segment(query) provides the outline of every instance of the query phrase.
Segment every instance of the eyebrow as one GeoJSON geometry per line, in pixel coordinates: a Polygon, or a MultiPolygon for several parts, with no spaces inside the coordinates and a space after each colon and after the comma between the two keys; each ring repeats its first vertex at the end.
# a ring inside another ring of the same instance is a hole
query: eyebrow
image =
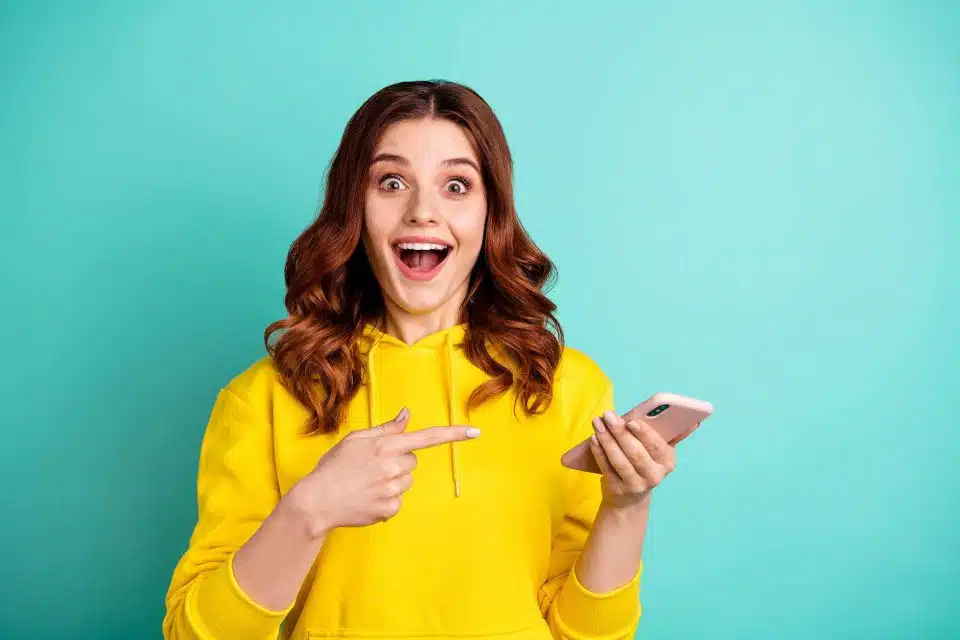
{"type": "MultiPolygon", "coordinates": [[[[440,165],[445,167],[460,166],[466,165],[472,167],[478,174],[482,174],[480,169],[474,161],[469,158],[463,157],[458,157],[443,160],[440,165]]],[[[408,159],[400,155],[388,153],[380,153],[373,158],[371,165],[381,162],[395,162],[409,167],[410,163],[408,159]]]]}

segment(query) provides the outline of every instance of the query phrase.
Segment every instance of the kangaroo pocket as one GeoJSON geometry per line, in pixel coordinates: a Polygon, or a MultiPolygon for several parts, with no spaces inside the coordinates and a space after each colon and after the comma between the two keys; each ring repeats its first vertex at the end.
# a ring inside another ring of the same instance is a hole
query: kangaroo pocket
{"type": "MultiPolygon", "coordinates": [[[[317,570],[297,626],[310,637],[375,638],[505,638],[509,640],[550,639],[538,606],[541,569],[531,566],[530,536],[520,535],[515,527],[481,528],[470,517],[470,497],[457,500],[455,509],[438,502],[429,510],[444,527],[431,526],[417,517],[420,505],[406,505],[399,518],[375,526],[337,529],[330,534],[318,559],[317,570]]],[[[538,542],[548,548],[548,537],[538,542]]]]}
{"type": "Polygon", "coordinates": [[[499,640],[553,640],[545,621],[541,620],[525,628],[518,629],[479,631],[474,632],[468,631],[424,633],[400,631],[385,631],[341,630],[337,631],[309,630],[306,636],[306,640],[316,640],[324,638],[355,638],[365,640],[442,640],[478,640],[487,638],[499,640]]]}

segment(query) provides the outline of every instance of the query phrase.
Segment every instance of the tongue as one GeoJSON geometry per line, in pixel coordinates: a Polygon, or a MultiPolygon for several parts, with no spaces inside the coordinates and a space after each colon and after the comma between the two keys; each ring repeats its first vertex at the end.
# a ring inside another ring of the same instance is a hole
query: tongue
{"type": "Polygon", "coordinates": [[[428,271],[436,267],[439,263],[441,259],[440,252],[429,250],[422,251],[418,250],[414,250],[409,253],[411,254],[403,261],[411,268],[418,271],[428,271]]]}

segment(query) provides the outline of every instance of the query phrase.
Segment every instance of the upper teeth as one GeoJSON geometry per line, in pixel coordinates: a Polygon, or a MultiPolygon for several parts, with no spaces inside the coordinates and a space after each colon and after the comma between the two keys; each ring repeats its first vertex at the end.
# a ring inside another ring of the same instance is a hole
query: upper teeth
{"type": "Polygon", "coordinates": [[[418,243],[402,242],[397,244],[400,249],[407,250],[417,250],[421,251],[428,250],[443,250],[449,247],[446,245],[430,243],[418,243]]]}

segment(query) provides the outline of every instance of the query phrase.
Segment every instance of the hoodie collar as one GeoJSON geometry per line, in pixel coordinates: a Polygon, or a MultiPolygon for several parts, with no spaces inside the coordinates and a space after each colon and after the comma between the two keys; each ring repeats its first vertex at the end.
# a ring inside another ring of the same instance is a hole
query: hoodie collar
{"type": "Polygon", "coordinates": [[[460,324],[432,333],[409,345],[399,339],[382,331],[371,324],[366,324],[362,330],[361,348],[365,354],[376,345],[385,346],[389,345],[395,347],[411,349],[432,350],[443,348],[448,345],[456,346],[463,343],[466,332],[466,324],[460,324]]]}

